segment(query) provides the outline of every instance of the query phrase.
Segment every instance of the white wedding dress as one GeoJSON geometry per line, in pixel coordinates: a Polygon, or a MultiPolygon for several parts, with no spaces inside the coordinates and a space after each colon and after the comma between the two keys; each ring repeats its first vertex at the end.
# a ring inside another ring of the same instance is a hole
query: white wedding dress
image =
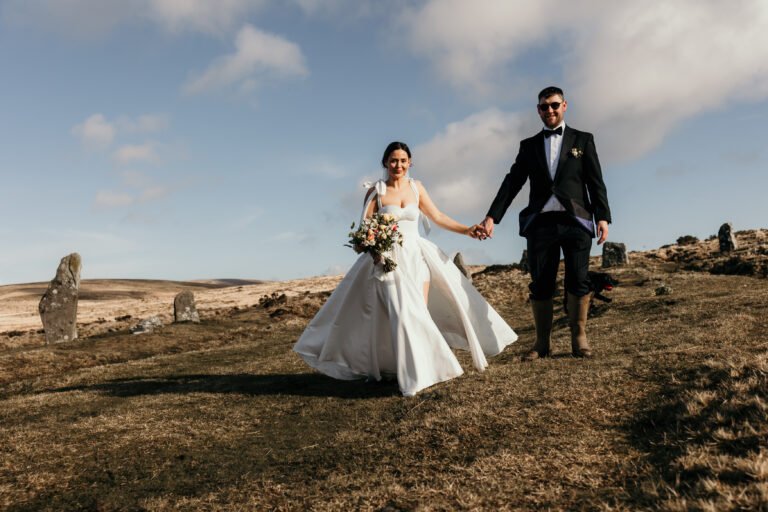
{"type": "MultiPolygon", "coordinates": [[[[365,378],[379,380],[385,375],[396,375],[400,390],[404,396],[412,396],[425,388],[461,375],[463,371],[450,347],[470,350],[475,368],[481,371],[487,366],[486,357],[495,355],[517,339],[517,335],[485,300],[453,263],[436,245],[421,236],[418,229],[420,213],[417,202],[406,206],[381,206],[381,197],[386,191],[386,183],[379,181],[369,201],[377,199],[380,213],[395,214],[403,239],[402,246],[396,245],[393,254],[397,266],[393,272],[384,273],[381,264],[375,265],[369,253],[361,255],[302,334],[293,348],[310,366],[331,377],[347,380],[365,378]],[[423,284],[430,280],[428,304],[424,301],[423,284]]],[[[411,181],[411,185],[418,199],[418,189],[411,181]]]]}

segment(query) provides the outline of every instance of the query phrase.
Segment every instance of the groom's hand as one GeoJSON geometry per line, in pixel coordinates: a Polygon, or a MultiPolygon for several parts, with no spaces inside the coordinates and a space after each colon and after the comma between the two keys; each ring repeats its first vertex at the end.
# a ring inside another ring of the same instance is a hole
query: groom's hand
{"type": "Polygon", "coordinates": [[[484,232],[484,236],[481,237],[481,240],[487,238],[491,238],[493,233],[494,227],[494,221],[492,217],[486,215],[486,218],[481,222],[480,226],[484,232]]]}
{"type": "Polygon", "coordinates": [[[608,227],[608,222],[604,220],[598,221],[597,231],[598,239],[597,244],[599,245],[603,243],[607,239],[609,230],[608,227]]]}

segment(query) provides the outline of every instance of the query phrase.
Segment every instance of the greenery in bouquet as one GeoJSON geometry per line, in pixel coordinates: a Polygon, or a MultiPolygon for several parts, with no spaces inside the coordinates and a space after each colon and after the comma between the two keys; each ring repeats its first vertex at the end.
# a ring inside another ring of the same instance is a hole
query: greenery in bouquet
{"type": "Polygon", "coordinates": [[[344,245],[352,248],[359,253],[370,253],[376,262],[381,261],[384,272],[392,272],[398,264],[390,257],[391,251],[395,244],[402,245],[402,235],[398,228],[397,220],[393,215],[375,213],[371,217],[364,219],[359,227],[355,230],[355,223],[352,223],[349,243],[344,245]]]}

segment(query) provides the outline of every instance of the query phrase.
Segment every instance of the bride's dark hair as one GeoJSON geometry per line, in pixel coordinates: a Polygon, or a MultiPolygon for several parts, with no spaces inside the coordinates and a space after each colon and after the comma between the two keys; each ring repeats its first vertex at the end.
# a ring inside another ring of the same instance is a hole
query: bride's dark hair
{"type": "Polygon", "coordinates": [[[388,158],[392,152],[399,149],[404,151],[407,153],[409,160],[411,157],[411,153],[409,148],[406,143],[396,141],[390,143],[385,150],[381,162],[382,166],[386,168],[388,158]]]}

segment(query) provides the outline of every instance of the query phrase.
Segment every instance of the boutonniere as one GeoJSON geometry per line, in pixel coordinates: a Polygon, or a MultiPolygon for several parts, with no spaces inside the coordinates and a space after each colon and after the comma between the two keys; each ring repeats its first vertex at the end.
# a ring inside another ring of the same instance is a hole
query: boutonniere
{"type": "Polygon", "coordinates": [[[571,156],[575,158],[579,158],[583,155],[583,151],[580,149],[575,147],[570,150],[570,152],[571,156]]]}

